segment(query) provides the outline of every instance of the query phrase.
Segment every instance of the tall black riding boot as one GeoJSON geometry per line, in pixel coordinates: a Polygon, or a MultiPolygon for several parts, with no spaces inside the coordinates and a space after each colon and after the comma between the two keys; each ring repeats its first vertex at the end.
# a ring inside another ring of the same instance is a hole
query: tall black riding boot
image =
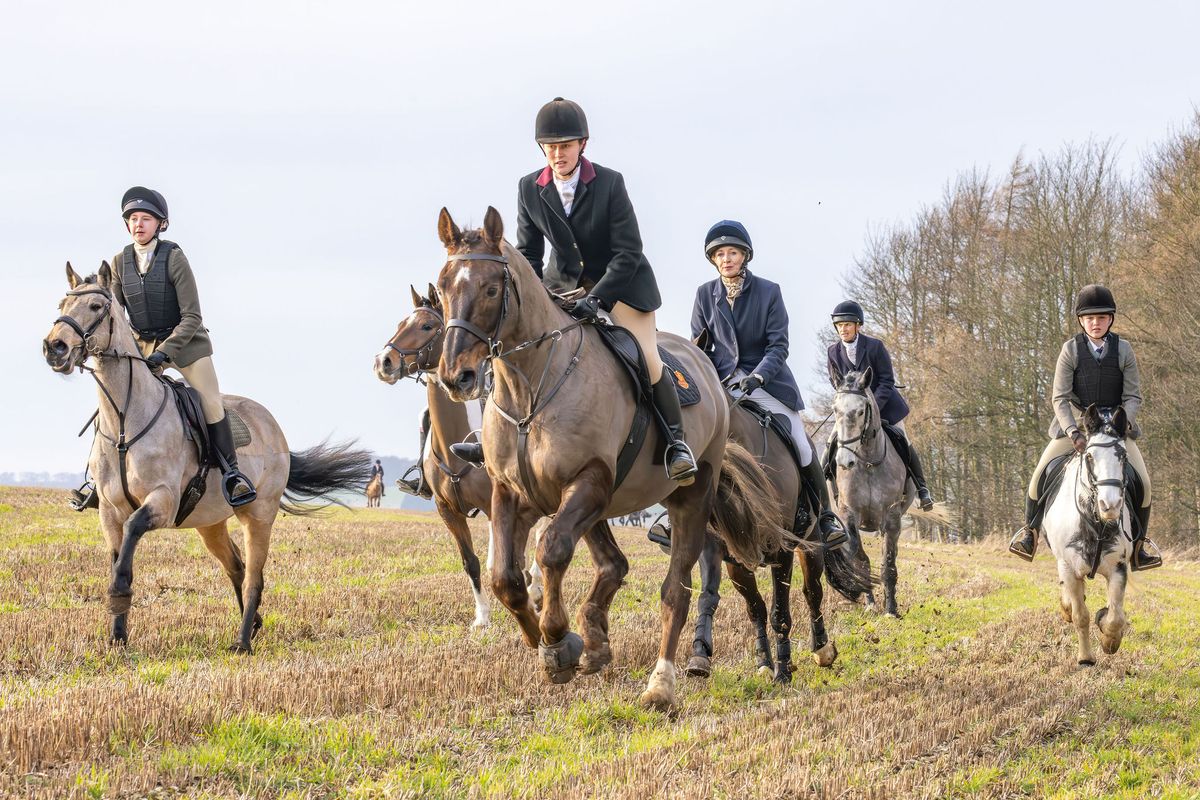
{"type": "Polygon", "coordinates": [[[934,502],[927,487],[921,463],[918,455],[911,442],[907,442],[907,466],[917,488],[918,501],[921,509],[925,511],[932,509],[934,502]]]}
{"type": "Polygon", "coordinates": [[[693,454],[686,443],[682,419],[682,412],[674,380],[668,369],[664,367],[659,381],[652,386],[652,400],[662,418],[667,430],[668,443],[665,457],[667,476],[685,486],[693,483],[698,470],[693,454]]]}
{"type": "MultiPolygon", "coordinates": [[[[809,464],[802,469],[802,477],[804,482],[808,484],[815,493],[819,501],[818,518],[818,526],[824,542],[827,547],[837,547],[846,541],[848,537],[840,520],[832,510],[828,487],[825,478],[824,472],[819,461],[814,455],[809,464]]],[[[801,496],[803,501],[805,494],[802,490],[801,496]]]]}
{"type": "Polygon", "coordinates": [[[396,486],[403,492],[426,499],[431,499],[432,495],[423,473],[423,459],[430,426],[430,418],[429,411],[427,408],[423,413],[419,430],[419,447],[418,456],[414,464],[407,469],[401,477],[396,480],[396,486]],[[415,472],[415,477],[408,477],[415,472]]]}
{"type": "Polygon", "coordinates": [[[216,453],[219,467],[222,471],[222,490],[226,500],[232,507],[237,508],[256,500],[256,490],[248,478],[239,471],[236,452],[228,416],[227,414],[219,422],[207,424],[210,441],[216,453]]]}
{"type": "Polygon", "coordinates": [[[1159,547],[1147,536],[1151,507],[1148,505],[1135,510],[1139,530],[1133,544],[1133,550],[1130,567],[1135,571],[1147,570],[1162,566],[1163,561],[1159,547]]]}
{"type": "Polygon", "coordinates": [[[1009,548],[1011,552],[1028,561],[1033,561],[1038,541],[1038,530],[1040,526],[1040,502],[1029,498],[1026,493],[1025,502],[1025,525],[1016,532],[1010,542],[1009,548]]]}

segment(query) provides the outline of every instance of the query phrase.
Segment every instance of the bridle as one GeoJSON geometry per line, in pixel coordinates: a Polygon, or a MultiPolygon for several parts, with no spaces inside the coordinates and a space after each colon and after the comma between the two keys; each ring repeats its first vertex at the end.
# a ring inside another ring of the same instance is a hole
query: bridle
{"type": "Polygon", "coordinates": [[[400,356],[401,369],[405,371],[400,378],[413,377],[418,383],[422,382],[420,375],[421,370],[433,368],[432,355],[438,340],[446,330],[446,326],[443,315],[433,305],[422,305],[414,311],[414,314],[424,311],[432,315],[436,321],[437,327],[423,344],[415,348],[400,348],[394,342],[394,337],[386,343],[384,349],[390,349],[400,356]],[[408,355],[414,357],[411,369],[406,367],[408,355]]]}
{"type": "Polygon", "coordinates": [[[105,354],[98,348],[91,347],[91,338],[101,323],[107,319],[109,323],[109,340],[111,344],[113,328],[113,321],[111,315],[112,304],[114,299],[112,293],[106,289],[98,286],[79,289],[74,289],[68,292],[66,296],[84,296],[97,293],[106,299],[103,308],[95,320],[85,329],[79,322],[69,315],[60,315],[54,322],[65,324],[80,336],[85,353],[93,356],[100,357],[105,354]]]}
{"type": "MultiPolygon", "coordinates": [[[[838,447],[843,447],[853,454],[866,468],[873,468],[879,466],[886,458],[887,451],[885,446],[882,455],[878,461],[872,462],[863,456],[860,452],[849,446],[859,442],[868,447],[872,444],[879,430],[872,427],[874,416],[874,406],[869,400],[865,403],[866,409],[862,429],[858,435],[845,441],[839,440],[838,447]]],[[[851,394],[866,397],[866,391],[862,389],[846,388],[837,388],[835,392],[835,396],[839,394],[851,394]]]]}
{"type": "MultiPolygon", "coordinates": [[[[1086,467],[1087,481],[1086,504],[1087,508],[1080,507],[1081,492],[1079,485],[1082,480],[1083,468],[1077,472],[1077,489],[1075,493],[1076,510],[1082,518],[1091,522],[1094,528],[1102,530],[1120,525],[1126,501],[1126,483],[1124,479],[1128,458],[1123,438],[1111,424],[1106,423],[1098,433],[1113,436],[1112,441],[1098,442],[1089,442],[1084,452],[1078,456],[1086,467]],[[1093,448],[1113,448],[1120,464],[1119,477],[1097,480],[1095,476],[1093,458],[1089,451],[1093,448]],[[1099,489],[1106,486],[1119,487],[1121,513],[1116,520],[1109,522],[1102,520],[1099,515],[1098,496],[1099,489]]],[[[1089,577],[1094,578],[1102,556],[1098,542],[1089,577]]]]}

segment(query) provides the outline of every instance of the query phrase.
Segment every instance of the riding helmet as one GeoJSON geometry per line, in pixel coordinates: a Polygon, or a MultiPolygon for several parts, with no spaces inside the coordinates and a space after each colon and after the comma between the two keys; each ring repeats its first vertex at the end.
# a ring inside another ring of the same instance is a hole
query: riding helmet
{"type": "Polygon", "coordinates": [[[721,247],[730,245],[742,248],[746,253],[745,263],[749,263],[753,256],[753,249],[751,239],[746,228],[742,223],[732,220],[722,220],[712,226],[705,237],[705,254],[711,260],[713,252],[721,247]]]}
{"type": "Polygon", "coordinates": [[[537,115],[535,125],[535,138],[538,144],[558,143],[589,138],[587,119],[581,107],[575,102],[560,97],[556,97],[540,109],[537,115]]]}
{"type": "Polygon", "coordinates": [[[846,300],[836,305],[831,316],[833,323],[844,322],[854,322],[860,325],[864,323],[864,313],[862,307],[856,301],[846,300]]]}
{"type": "Polygon", "coordinates": [[[135,186],[126,191],[121,202],[123,218],[127,220],[131,214],[137,211],[142,211],[151,214],[163,222],[168,221],[168,209],[166,201],[162,194],[154,190],[140,186],[135,186]]]}
{"type": "Polygon", "coordinates": [[[1117,309],[1113,295],[1107,287],[1099,284],[1091,284],[1082,288],[1077,295],[1075,306],[1076,317],[1092,314],[1115,314],[1117,309]]]}

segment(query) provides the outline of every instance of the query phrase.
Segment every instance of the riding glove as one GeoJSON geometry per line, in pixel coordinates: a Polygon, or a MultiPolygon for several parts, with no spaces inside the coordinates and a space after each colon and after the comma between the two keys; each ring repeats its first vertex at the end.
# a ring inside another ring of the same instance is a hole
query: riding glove
{"type": "Polygon", "coordinates": [[[763,381],[761,377],[756,374],[752,374],[740,379],[739,388],[744,394],[749,394],[758,389],[763,385],[763,381]]]}
{"type": "Polygon", "coordinates": [[[1073,445],[1076,452],[1082,455],[1086,451],[1087,445],[1087,440],[1083,433],[1077,429],[1072,431],[1070,436],[1073,445]]]}
{"type": "Polygon", "coordinates": [[[575,302],[568,312],[573,317],[581,320],[597,318],[601,307],[601,302],[599,298],[593,294],[589,294],[575,302]]]}
{"type": "Polygon", "coordinates": [[[152,369],[160,369],[162,366],[168,359],[167,355],[161,351],[156,350],[145,359],[148,366],[152,369]]]}

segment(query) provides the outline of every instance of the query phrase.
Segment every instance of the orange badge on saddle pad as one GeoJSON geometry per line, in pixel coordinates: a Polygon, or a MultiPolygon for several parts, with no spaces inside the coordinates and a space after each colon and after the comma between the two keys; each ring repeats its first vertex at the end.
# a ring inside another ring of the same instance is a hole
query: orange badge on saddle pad
{"type": "Polygon", "coordinates": [[[682,372],[678,370],[674,370],[673,373],[678,386],[683,389],[688,389],[690,386],[682,372]]]}

